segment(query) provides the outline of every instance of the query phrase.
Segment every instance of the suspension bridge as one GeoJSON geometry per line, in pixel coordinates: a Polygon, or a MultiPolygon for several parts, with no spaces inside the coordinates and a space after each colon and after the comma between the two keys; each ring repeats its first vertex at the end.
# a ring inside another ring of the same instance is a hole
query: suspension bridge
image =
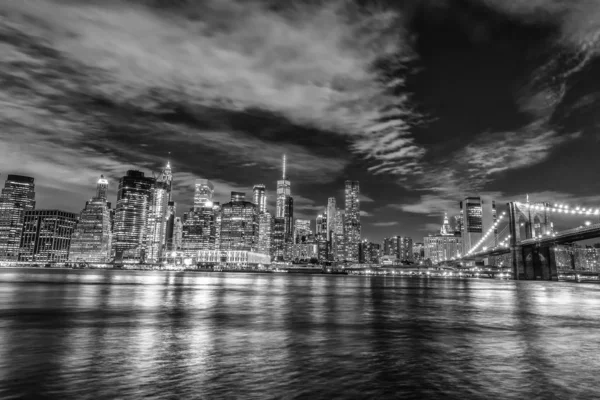
{"type": "Polygon", "coordinates": [[[600,237],[600,210],[596,209],[580,207],[570,207],[564,204],[551,204],[546,202],[534,203],[511,202],[507,204],[507,211],[503,212],[481,238],[467,253],[456,258],[458,262],[480,261],[496,256],[508,255],[512,269],[514,279],[521,280],[558,280],[559,273],[556,260],[556,255],[553,249],[557,246],[600,237]],[[556,232],[552,220],[554,215],[567,217],[581,224],[581,217],[591,218],[596,222],[586,221],[580,226],[556,232]]]}

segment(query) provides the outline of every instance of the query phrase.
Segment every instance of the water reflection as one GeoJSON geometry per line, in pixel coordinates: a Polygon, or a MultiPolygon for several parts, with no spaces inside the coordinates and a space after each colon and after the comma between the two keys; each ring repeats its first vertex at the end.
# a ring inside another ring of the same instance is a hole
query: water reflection
{"type": "Polygon", "coordinates": [[[391,277],[360,277],[307,275],[201,274],[179,272],[2,270],[0,274],[0,398],[221,398],[340,398],[373,397],[435,398],[599,398],[600,390],[595,386],[598,363],[600,288],[592,285],[562,283],[431,280],[391,277]]]}

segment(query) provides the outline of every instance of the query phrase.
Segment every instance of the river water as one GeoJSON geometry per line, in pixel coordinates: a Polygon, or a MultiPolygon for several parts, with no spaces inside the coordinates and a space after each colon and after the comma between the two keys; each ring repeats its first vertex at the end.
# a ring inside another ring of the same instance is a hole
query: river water
{"type": "Polygon", "coordinates": [[[4,270],[0,270],[0,398],[113,399],[158,399],[381,398],[448,399],[600,399],[600,285],[557,282],[528,282],[313,275],[74,270],[4,270]]]}

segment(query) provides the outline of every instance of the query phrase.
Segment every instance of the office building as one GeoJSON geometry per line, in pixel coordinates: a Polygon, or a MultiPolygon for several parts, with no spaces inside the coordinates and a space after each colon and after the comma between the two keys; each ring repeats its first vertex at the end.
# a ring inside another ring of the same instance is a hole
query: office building
{"type": "Polygon", "coordinates": [[[421,243],[414,243],[413,246],[413,254],[414,260],[415,262],[419,262],[423,260],[424,258],[424,243],[420,242],[421,243]]]}
{"type": "Polygon", "coordinates": [[[345,260],[351,262],[358,262],[359,258],[359,247],[361,240],[360,206],[359,201],[359,181],[345,181],[345,203],[344,234],[345,260]]]}
{"type": "Polygon", "coordinates": [[[102,263],[111,261],[111,244],[112,240],[111,221],[111,205],[106,199],[106,195],[108,188],[108,182],[102,175],[97,183],[97,188],[95,197],[86,202],[84,209],[81,212],[70,241],[69,258],[69,262],[90,263],[102,263]]]}
{"type": "Polygon", "coordinates": [[[424,259],[429,260],[433,263],[437,263],[451,260],[460,256],[463,249],[463,238],[459,234],[452,232],[454,231],[448,232],[445,226],[449,220],[445,214],[443,223],[439,233],[434,235],[430,235],[424,238],[424,259]]]}
{"type": "Polygon", "coordinates": [[[194,208],[200,208],[205,207],[208,203],[212,203],[214,194],[214,185],[209,180],[205,179],[196,179],[195,183],[194,202],[194,208]]]}
{"type": "Polygon", "coordinates": [[[29,210],[25,212],[18,260],[28,262],[41,262],[45,263],[64,262],[68,260],[71,238],[77,222],[77,214],[59,210],[29,210]]]}
{"type": "Polygon", "coordinates": [[[294,226],[295,226],[294,240],[294,244],[304,243],[311,239],[312,234],[311,225],[311,221],[302,219],[296,219],[294,226]]]}
{"type": "Polygon", "coordinates": [[[133,170],[129,170],[119,183],[115,216],[112,247],[116,262],[141,262],[145,261],[145,243],[147,232],[148,214],[150,209],[155,181],[153,178],[145,177],[143,172],[133,170]]]}
{"type": "Polygon", "coordinates": [[[335,242],[334,253],[332,254],[335,261],[343,261],[345,258],[345,253],[344,238],[345,236],[344,231],[345,227],[344,222],[344,214],[343,210],[336,210],[335,223],[335,242]]]}
{"type": "Polygon", "coordinates": [[[254,185],[253,190],[253,203],[257,206],[259,214],[265,213],[267,210],[267,206],[266,189],[264,184],[260,184],[258,185],[254,185]]]}
{"type": "Polygon", "coordinates": [[[168,206],[167,217],[165,241],[165,251],[172,251],[176,249],[174,245],[175,222],[177,217],[176,216],[176,203],[173,201],[169,201],[168,206]]]}
{"type": "Polygon", "coordinates": [[[482,215],[483,205],[480,197],[468,197],[460,203],[462,218],[462,232],[463,248],[462,250],[463,254],[467,254],[471,248],[477,244],[483,235],[483,222],[482,215]]]}
{"type": "Polygon", "coordinates": [[[218,249],[216,245],[216,215],[211,203],[204,203],[208,206],[202,207],[195,207],[188,212],[184,213],[182,221],[182,241],[181,249],[185,255],[190,255],[200,250],[214,250],[218,249]]]}
{"type": "Polygon", "coordinates": [[[273,260],[279,262],[284,261],[285,249],[285,219],[280,217],[275,217],[273,222],[272,239],[272,246],[273,260]]]}
{"type": "Polygon", "coordinates": [[[380,244],[371,242],[365,239],[360,243],[359,263],[378,264],[381,254],[381,248],[380,244]]]}
{"type": "Polygon", "coordinates": [[[258,252],[259,222],[257,207],[251,202],[245,201],[245,196],[240,192],[232,192],[232,201],[221,206],[220,250],[225,251],[241,251],[258,252]]]}
{"type": "Polygon", "coordinates": [[[167,226],[170,215],[169,203],[171,202],[172,174],[170,164],[168,162],[161,174],[156,178],[155,183],[152,189],[152,199],[149,207],[147,228],[148,230],[146,241],[146,262],[153,263],[159,262],[166,247],[167,231],[167,226]]]}
{"type": "Polygon", "coordinates": [[[173,239],[172,250],[179,250],[182,248],[183,228],[183,223],[181,217],[175,217],[174,219],[173,230],[173,239]]]}
{"type": "Polygon", "coordinates": [[[392,236],[394,237],[385,238],[383,248],[383,255],[389,256],[400,261],[405,262],[414,262],[413,247],[413,242],[412,238],[408,237],[398,236],[392,236]]]}
{"type": "Polygon", "coordinates": [[[294,230],[293,225],[294,220],[293,215],[293,199],[291,195],[291,185],[290,181],[286,179],[286,155],[283,156],[282,180],[277,180],[276,214],[276,218],[284,218],[285,243],[291,243],[293,240],[293,234],[294,230]]]}
{"type": "Polygon", "coordinates": [[[11,261],[16,261],[18,258],[25,212],[35,208],[35,191],[34,178],[17,175],[8,175],[3,189],[0,194],[0,260],[11,261]]]}
{"type": "Polygon", "coordinates": [[[322,213],[317,216],[316,221],[316,228],[315,232],[317,237],[327,241],[327,232],[328,222],[326,214],[322,213]]]}
{"type": "Polygon", "coordinates": [[[259,214],[259,226],[258,249],[258,253],[264,254],[271,257],[273,253],[272,244],[272,240],[273,226],[274,222],[273,217],[270,213],[265,211],[265,212],[259,214]]]}

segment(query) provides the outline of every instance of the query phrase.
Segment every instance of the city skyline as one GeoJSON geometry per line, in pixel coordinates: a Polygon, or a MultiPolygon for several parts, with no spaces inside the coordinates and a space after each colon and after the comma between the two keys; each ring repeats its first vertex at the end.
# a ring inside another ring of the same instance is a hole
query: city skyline
{"type": "Polygon", "coordinates": [[[528,192],[534,201],[554,200],[595,206],[600,203],[600,189],[593,173],[600,166],[595,153],[598,146],[596,76],[600,71],[594,59],[599,47],[592,22],[600,9],[594,2],[541,0],[534,3],[549,10],[541,15],[526,1],[507,4],[499,0],[463,2],[406,1],[401,5],[381,4],[375,9],[355,7],[346,2],[270,7],[268,2],[209,1],[197,6],[183,2],[160,8],[152,2],[75,3],[46,0],[35,6],[28,2],[1,3],[0,11],[16,18],[0,22],[3,49],[0,118],[4,124],[0,154],[1,180],[9,174],[35,176],[38,207],[78,211],[88,198],[87,189],[102,173],[110,181],[109,198],[115,204],[117,180],[129,169],[159,173],[168,158],[175,172],[172,193],[184,210],[190,208],[190,181],[209,178],[219,190],[214,197],[224,203],[232,190],[250,192],[254,184],[265,183],[272,209],[282,153],[288,155],[287,176],[294,184],[294,217],[313,219],[332,196],[342,205],[344,180],[361,181],[362,236],[377,241],[396,234],[418,237],[437,230],[441,214],[456,215],[459,201],[469,196],[488,195],[495,199],[499,210],[528,192]],[[285,51],[289,58],[276,56],[270,49],[285,51]],[[173,37],[187,46],[171,46],[173,37]],[[248,32],[254,32],[256,41],[248,42],[248,32]],[[86,15],[87,24],[80,24],[79,16],[86,15]],[[365,26],[373,35],[360,35],[365,26]],[[381,111],[389,104],[397,109],[381,111]],[[290,35],[271,35],[282,30],[290,35]]]}

